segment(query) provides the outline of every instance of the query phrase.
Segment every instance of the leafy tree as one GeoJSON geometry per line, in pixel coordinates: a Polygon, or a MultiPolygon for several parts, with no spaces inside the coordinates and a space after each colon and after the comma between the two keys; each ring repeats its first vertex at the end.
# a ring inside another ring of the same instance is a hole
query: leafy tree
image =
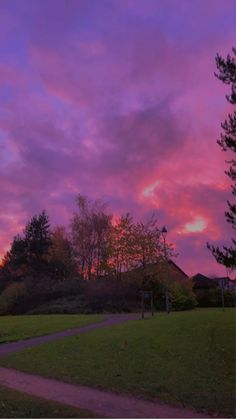
{"type": "MultiPolygon", "coordinates": [[[[112,255],[109,262],[115,271],[117,277],[121,277],[121,272],[125,272],[135,270],[136,273],[138,268],[139,272],[142,272],[142,276],[150,276],[151,272],[155,276],[160,275],[160,270],[166,256],[163,244],[161,238],[161,233],[158,224],[157,218],[153,215],[147,222],[137,221],[135,222],[129,213],[125,215],[122,215],[114,224],[112,238],[112,255]]],[[[165,247],[169,258],[173,254],[172,247],[167,243],[165,247]]]]}
{"type": "Polygon", "coordinates": [[[23,237],[18,235],[13,238],[10,250],[6,252],[4,256],[1,264],[0,275],[1,286],[0,287],[2,289],[6,288],[11,282],[15,281],[19,281],[23,279],[28,270],[27,266],[27,262],[26,243],[23,237]]]}
{"type": "Polygon", "coordinates": [[[151,219],[144,223],[140,221],[134,224],[132,229],[133,241],[132,245],[133,255],[133,260],[134,266],[140,266],[144,269],[151,264],[160,262],[161,256],[160,231],[157,224],[157,220],[155,216],[152,216],[151,219]]]}
{"type": "MultiPolygon", "coordinates": [[[[231,158],[227,162],[229,165],[229,169],[225,172],[232,182],[232,193],[235,198],[236,194],[236,160],[235,156],[236,150],[236,111],[234,110],[232,114],[229,114],[227,119],[221,124],[223,131],[220,138],[217,142],[223,151],[230,153],[231,158]]],[[[216,59],[216,63],[218,71],[216,77],[224,83],[231,86],[231,93],[225,96],[228,102],[235,106],[236,104],[236,63],[235,59],[236,53],[236,48],[232,48],[233,56],[227,55],[226,60],[217,54],[216,59]]],[[[217,262],[224,265],[232,270],[236,269],[236,240],[232,237],[232,243],[229,247],[225,246],[221,249],[217,246],[206,244],[211,251],[217,262]]],[[[228,209],[225,213],[226,221],[231,224],[234,231],[236,230],[236,203],[232,203],[228,202],[228,209]]]]}
{"type": "Polygon", "coordinates": [[[114,225],[112,231],[111,251],[111,255],[109,263],[110,263],[111,270],[115,271],[117,278],[121,278],[121,274],[123,271],[131,269],[132,265],[132,241],[133,233],[132,235],[133,227],[133,220],[130,214],[128,213],[125,215],[121,215],[114,225]]]}
{"type": "Polygon", "coordinates": [[[12,270],[10,266],[10,264],[11,256],[10,251],[7,251],[4,256],[1,262],[0,269],[0,293],[11,283],[13,279],[12,270]]]}

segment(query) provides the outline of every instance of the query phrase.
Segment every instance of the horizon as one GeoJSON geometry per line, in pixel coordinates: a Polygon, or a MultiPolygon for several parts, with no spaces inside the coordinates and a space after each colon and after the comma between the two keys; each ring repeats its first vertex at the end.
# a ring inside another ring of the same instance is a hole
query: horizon
{"type": "Polygon", "coordinates": [[[116,216],[129,211],[137,219],[146,219],[153,211],[158,216],[160,229],[165,224],[168,229],[168,240],[173,243],[179,256],[173,260],[189,276],[199,273],[208,276],[228,276],[225,267],[218,264],[206,246],[207,242],[217,245],[229,244],[233,229],[225,220],[224,213],[231,198],[230,182],[225,174],[227,153],[223,153],[217,143],[221,133],[221,124],[231,109],[225,98],[230,89],[215,77],[215,57],[217,53],[224,57],[230,53],[235,42],[235,25],[236,5],[234,0],[194,1],[178,0],[178,9],[173,1],[139,0],[122,2],[118,0],[68,0],[40,1],[36,0],[0,1],[0,104],[0,145],[2,158],[0,164],[1,205],[0,228],[0,258],[7,251],[14,236],[20,233],[29,219],[44,208],[49,215],[52,226],[68,224],[76,207],[75,202],[78,193],[107,202],[109,210],[116,216]]]}

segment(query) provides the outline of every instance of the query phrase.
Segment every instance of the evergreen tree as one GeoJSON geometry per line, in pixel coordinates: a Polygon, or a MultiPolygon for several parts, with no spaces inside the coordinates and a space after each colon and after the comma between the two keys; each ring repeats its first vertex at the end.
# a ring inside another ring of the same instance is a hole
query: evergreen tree
{"type": "Polygon", "coordinates": [[[27,223],[22,235],[18,235],[14,237],[10,250],[6,254],[3,260],[3,264],[2,271],[6,279],[6,277],[12,280],[24,279],[28,275],[36,276],[35,275],[39,276],[43,273],[46,273],[48,265],[48,259],[49,249],[51,245],[51,237],[49,219],[44,211],[37,216],[35,216],[27,223]]]}
{"type": "MultiPolygon", "coordinates": [[[[225,172],[232,182],[232,192],[234,199],[236,195],[236,160],[235,156],[236,150],[236,111],[234,110],[232,114],[229,114],[227,119],[221,124],[223,131],[220,138],[217,142],[224,152],[229,152],[232,157],[226,161],[229,165],[229,169],[225,172]]],[[[236,63],[235,59],[236,53],[236,48],[232,48],[233,56],[227,55],[226,59],[224,59],[217,54],[216,59],[216,63],[218,71],[216,77],[224,83],[231,86],[231,94],[226,96],[228,102],[235,106],[236,104],[236,63]]],[[[217,246],[207,245],[218,262],[233,270],[236,269],[236,242],[235,238],[232,238],[232,243],[229,247],[225,246],[221,249],[217,246]]],[[[236,230],[236,202],[232,203],[228,202],[228,209],[225,213],[226,221],[231,224],[234,231],[236,230]]]]}
{"type": "Polygon", "coordinates": [[[42,273],[45,269],[48,263],[48,259],[49,249],[51,245],[51,236],[49,219],[45,211],[44,211],[37,216],[33,216],[26,226],[24,232],[24,239],[26,246],[27,263],[32,273],[39,272],[37,273],[42,273]]]}

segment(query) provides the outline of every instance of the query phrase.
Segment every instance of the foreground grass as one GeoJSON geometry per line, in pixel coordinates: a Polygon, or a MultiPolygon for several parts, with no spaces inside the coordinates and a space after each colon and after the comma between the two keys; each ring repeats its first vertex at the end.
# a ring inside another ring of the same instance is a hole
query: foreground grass
{"type": "Polygon", "coordinates": [[[71,315],[30,315],[8,316],[0,316],[0,344],[4,342],[16,341],[22,339],[30,338],[30,337],[46,335],[66,329],[70,328],[83,326],[92,323],[103,320],[103,317],[99,315],[71,315]]]}
{"type": "Polygon", "coordinates": [[[95,417],[95,415],[90,412],[61,404],[53,402],[46,401],[40,398],[28,395],[23,393],[8,389],[0,385],[0,418],[47,418],[82,418],[95,417]]]}
{"type": "Polygon", "coordinates": [[[161,399],[166,402],[194,407],[197,409],[223,416],[234,416],[234,397],[235,383],[234,379],[235,361],[235,347],[234,343],[235,333],[235,309],[228,309],[224,312],[217,309],[199,311],[156,315],[153,319],[131,322],[79,336],[68,338],[10,355],[0,361],[2,365],[63,380],[67,382],[96,386],[110,390],[126,392],[152,399],[161,399]]]}

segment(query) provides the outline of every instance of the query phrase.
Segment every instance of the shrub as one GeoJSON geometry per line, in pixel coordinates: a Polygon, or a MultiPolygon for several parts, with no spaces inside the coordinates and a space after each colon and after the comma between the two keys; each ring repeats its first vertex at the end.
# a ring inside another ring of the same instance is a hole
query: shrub
{"type": "Polygon", "coordinates": [[[63,297],[50,300],[39,304],[35,304],[31,309],[27,310],[27,314],[81,314],[79,313],[87,314],[88,310],[86,304],[82,298],[78,296],[66,296],[68,297],[63,297]]]}
{"type": "Polygon", "coordinates": [[[140,305],[140,298],[137,285],[126,282],[127,281],[108,279],[98,279],[100,280],[84,281],[84,298],[87,304],[87,307],[93,312],[128,312],[136,310],[140,305]]]}
{"type": "Polygon", "coordinates": [[[191,281],[185,281],[184,283],[178,282],[173,282],[170,287],[170,292],[172,307],[172,309],[177,311],[193,309],[197,304],[195,296],[192,290],[192,285],[191,281]]]}
{"type": "Polygon", "coordinates": [[[14,314],[21,310],[21,307],[26,299],[27,295],[25,284],[16,282],[11,284],[1,293],[0,298],[0,314],[14,314]]]}

